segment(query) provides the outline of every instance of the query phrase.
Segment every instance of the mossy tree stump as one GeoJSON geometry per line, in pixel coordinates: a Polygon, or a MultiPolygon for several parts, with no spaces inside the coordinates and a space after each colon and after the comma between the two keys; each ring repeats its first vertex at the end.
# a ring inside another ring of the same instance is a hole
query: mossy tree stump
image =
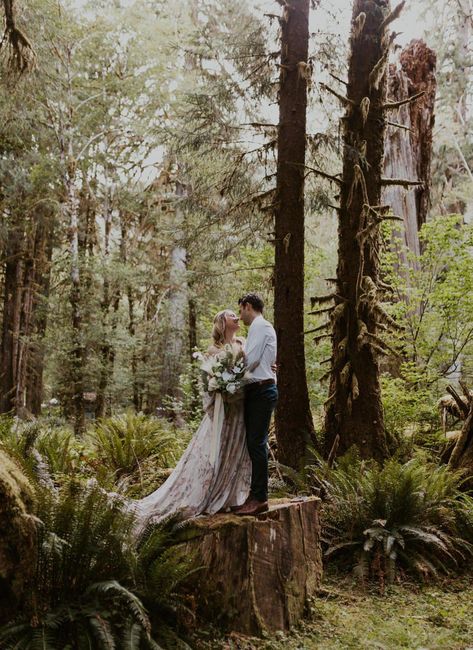
{"type": "Polygon", "coordinates": [[[205,567],[196,573],[194,588],[198,598],[200,615],[219,624],[223,628],[247,634],[258,635],[265,631],[287,630],[303,616],[308,599],[316,593],[322,577],[319,513],[320,500],[314,497],[300,499],[272,501],[269,512],[253,517],[239,517],[233,514],[218,514],[193,520],[182,530],[183,542],[179,545],[182,553],[195,554],[197,565],[205,567]]]}
{"type": "Polygon", "coordinates": [[[12,459],[0,449],[0,624],[7,620],[21,601],[28,589],[28,582],[31,578],[35,569],[36,531],[34,520],[30,515],[33,503],[33,491],[26,477],[12,459]]]}

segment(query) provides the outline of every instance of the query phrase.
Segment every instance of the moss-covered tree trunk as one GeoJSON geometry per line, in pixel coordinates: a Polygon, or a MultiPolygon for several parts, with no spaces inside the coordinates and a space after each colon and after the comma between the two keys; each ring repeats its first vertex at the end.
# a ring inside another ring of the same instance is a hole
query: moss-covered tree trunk
{"type": "Polygon", "coordinates": [[[325,429],[327,454],[338,443],[338,453],[343,453],[353,445],[358,447],[362,457],[382,460],[387,455],[387,445],[384,427],[377,354],[385,349],[379,337],[379,324],[389,320],[381,305],[382,291],[379,275],[379,225],[386,213],[386,208],[381,205],[382,175],[386,119],[387,69],[391,38],[387,27],[398,12],[391,14],[388,0],[354,0],[350,41],[350,56],[343,136],[344,146],[339,218],[338,265],[334,296],[335,306],[331,313],[333,344],[329,395],[326,407],[325,429]]]}
{"type": "Polygon", "coordinates": [[[84,397],[84,379],[85,349],[83,339],[82,294],[80,265],[79,260],[79,192],[77,186],[77,174],[74,161],[71,156],[68,160],[64,160],[65,172],[64,188],[66,196],[65,209],[69,227],[70,285],[69,299],[71,310],[72,338],[72,361],[71,384],[73,388],[73,395],[72,400],[74,415],[74,431],[78,436],[85,430],[84,397]]]}
{"type": "Polygon", "coordinates": [[[304,340],[304,175],[306,132],[307,80],[309,76],[308,56],[309,18],[309,0],[294,0],[284,6],[282,21],[282,35],[279,114],[277,180],[277,196],[275,214],[275,288],[274,309],[275,327],[278,338],[278,365],[279,402],[276,413],[276,430],[278,446],[278,459],[283,463],[296,468],[301,466],[313,433],[313,424],[310,409],[306,376],[304,340]]]}

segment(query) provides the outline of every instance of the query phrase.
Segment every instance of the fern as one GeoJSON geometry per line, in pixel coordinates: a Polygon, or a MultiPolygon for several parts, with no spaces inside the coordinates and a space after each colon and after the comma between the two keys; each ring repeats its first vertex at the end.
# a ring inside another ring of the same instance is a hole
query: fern
{"type": "Polygon", "coordinates": [[[103,420],[97,424],[90,437],[99,458],[106,467],[119,479],[142,473],[143,465],[152,467],[154,474],[158,469],[173,466],[183,450],[183,440],[177,438],[175,433],[165,421],[139,414],[129,413],[103,420]]]}
{"type": "Polygon", "coordinates": [[[376,463],[365,463],[352,455],[348,458],[342,459],[337,468],[327,475],[328,499],[324,507],[326,556],[337,556],[347,564],[351,565],[362,579],[377,578],[382,589],[385,581],[392,582],[401,569],[419,574],[423,577],[434,576],[439,572],[449,572],[473,553],[473,500],[459,491],[461,477],[444,467],[438,468],[415,460],[401,465],[395,460],[388,461],[382,469],[376,463]]]}
{"type": "Polygon", "coordinates": [[[42,487],[38,487],[36,516],[40,519],[37,538],[38,547],[36,572],[29,599],[16,619],[0,629],[0,648],[63,648],[69,645],[100,650],[107,648],[143,648],[160,649],[152,634],[152,623],[160,634],[172,634],[171,618],[186,609],[186,601],[178,589],[193,570],[192,558],[182,557],[171,548],[175,540],[174,518],[148,529],[137,546],[132,534],[134,522],[133,515],[124,511],[118,498],[107,494],[95,481],[85,485],[72,480],[55,491],[42,487]],[[152,620],[147,610],[152,611],[152,620]]]}

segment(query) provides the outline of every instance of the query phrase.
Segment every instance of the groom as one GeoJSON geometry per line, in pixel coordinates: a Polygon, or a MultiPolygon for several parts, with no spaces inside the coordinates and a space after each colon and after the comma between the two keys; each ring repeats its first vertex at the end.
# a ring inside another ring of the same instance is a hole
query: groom
{"type": "Polygon", "coordinates": [[[276,363],[277,341],[274,328],[263,316],[264,303],[256,293],[248,293],[239,299],[240,317],[249,328],[245,349],[248,370],[253,374],[245,388],[244,410],[247,445],[252,464],[252,475],[250,495],[245,503],[234,511],[239,515],[254,515],[268,510],[268,453],[267,444],[269,427],[272,413],[277,403],[278,393],[275,377],[272,367],[276,363]]]}

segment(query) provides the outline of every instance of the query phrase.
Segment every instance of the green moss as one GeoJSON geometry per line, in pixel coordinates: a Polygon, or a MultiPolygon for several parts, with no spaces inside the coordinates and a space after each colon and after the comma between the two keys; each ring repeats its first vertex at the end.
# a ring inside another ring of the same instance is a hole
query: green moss
{"type": "Polygon", "coordinates": [[[35,563],[35,527],[34,520],[28,514],[32,509],[34,497],[33,488],[21,470],[7,454],[0,449],[0,617],[6,616],[20,599],[33,572],[35,563]]]}

